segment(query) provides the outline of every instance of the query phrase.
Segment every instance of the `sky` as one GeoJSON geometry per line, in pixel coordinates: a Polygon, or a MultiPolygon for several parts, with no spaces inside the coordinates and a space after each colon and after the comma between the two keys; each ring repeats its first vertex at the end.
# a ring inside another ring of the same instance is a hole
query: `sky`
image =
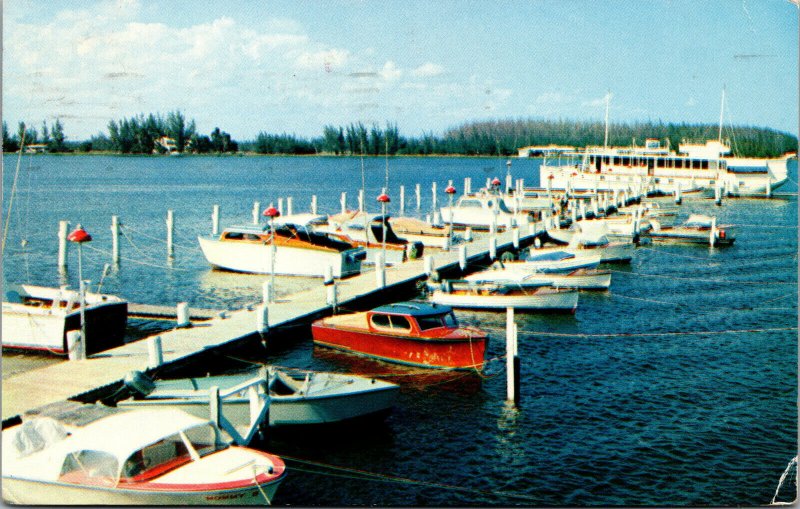
{"type": "Polygon", "coordinates": [[[413,0],[393,1],[339,0],[232,0],[227,2],[190,0],[3,0],[2,118],[14,133],[20,119],[35,127],[60,119],[68,140],[83,140],[107,130],[109,120],[179,110],[206,135],[217,126],[237,140],[250,140],[260,132],[293,134],[308,138],[320,136],[324,125],[396,123],[402,136],[437,135],[469,121],[503,119],[604,120],[608,93],[610,122],[658,121],[718,124],[723,90],[725,124],[758,126],[798,134],[798,6],[790,0],[413,0]]]}

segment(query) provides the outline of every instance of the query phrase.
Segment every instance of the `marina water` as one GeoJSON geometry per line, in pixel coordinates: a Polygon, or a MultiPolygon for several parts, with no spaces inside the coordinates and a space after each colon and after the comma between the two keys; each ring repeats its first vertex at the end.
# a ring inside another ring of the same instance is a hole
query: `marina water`
{"type": "MultiPolygon", "coordinates": [[[[398,405],[384,421],[371,421],[352,426],[273,434],[265,448],[286,457],[291,472],[274,501],[280,505],[582,506],[587,505],[762,505],[772,500],[780,475],[797,450],[797,194],[781,198],[725,200],[720,208],[711,200],[685,198],[680,212],[717,215],[719,224],[737,225],[737,243],[729,248],[648,245],[637,248],[632,264],[615,267],[610,292],[582,294],[576,315],[517,315],[522,378],[521,405],[517,410],[505,404],[504,313],[458,312],[460,320],[491,332],[487,368],[483,375],[421,372],[314,348],[306,328],[299,330],[294,341],[261,361],[285,366],[376,375],[403,385],[398,405]]],[[[308,211],[312,193],[317,195],[320,212],[338,212],[341,192],[347,192],[348,208],[355,208],[363,176],[359,158],[38,156],[22,158],[2,270],[7,280],[52,286],[66,282],[77,288],[77,250],[70,249],[68,276],[59,275],[56,262],[58,221],[81,224],[95,239],[83,248],[83,271],[95,290],[110,259],[112,214],[122,221],[121,264],[102,277],[102,290],[133,302],[174,306],[183,300],[198,308],[235,309],[260,299],[264,277],[212,271],[199,251],[196,235],[210,235],[212,205],[221,206],[221,226],[252,223],[253,202],[263,208],[291,195],[295,212],[308,211]],[[175,210],[176,257],[167,263],[165,221],[167,209],[175,210]]],[[[406,214],[423,216],[432,210],[431,183],[437,182],[439,205],[445,205],[448,179],[463,192],[463,177],[471,177],[474,190],[495,176],[505,179],[506,159],[472,158],[398,158],[389,160],[390,212],[398,212],[400,184],[405,186],[406,214]],[[421,205],[417,210],[414,184],[421,184],[421,205]]],[[[367,208],[378,211],[375,198],[386,185],[386,160],[371,157],[363,162],[367,208]]],[[[56,361],[41,357],[4,354],[3,376],[56,361]]],[[[513,159],[510,173],[536,186],[539,159],[513,159]]],[[[170,322],[131,320],[131,340],[172,327],[170,322]]],[[[17,157],[4,156],[4,218],[9,206],[17,157]]],[[[281,297],[315,282],[279,276],[276,290],[281,297]]],[[[778,192],[797,193],[797,163],[792,161],[789,182],[778,192]]],[[[792,500],[795,487],[791,482],[782,500],[792,500]]]]}

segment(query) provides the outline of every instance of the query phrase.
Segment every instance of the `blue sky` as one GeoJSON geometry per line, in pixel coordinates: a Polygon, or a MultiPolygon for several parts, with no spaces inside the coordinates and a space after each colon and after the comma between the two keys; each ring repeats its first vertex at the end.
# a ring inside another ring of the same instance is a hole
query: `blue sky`
{"type": "Polygon", "coordinates": [[[205,134],[218,126],[239,140],[252,139],[260,131],[318,137],[326,124],[397,122],[402,135],[436,134],[471,120],[518,118],[603,120],[606,92],[611,92],[611,122],[656,121],[718,123],[722,88],[726,87],[726,123],[767,127],[798,133],[798,6],[788,0],[603,0],[417,1],[237,1],[225,2],[169,0],[59,1],[7,0],[3,4],[3,117],[13,129],[21,119],[35,126],[61,118],[68,139],[77,140],[105,131],[108,120],[180,109],[205,134]]]}

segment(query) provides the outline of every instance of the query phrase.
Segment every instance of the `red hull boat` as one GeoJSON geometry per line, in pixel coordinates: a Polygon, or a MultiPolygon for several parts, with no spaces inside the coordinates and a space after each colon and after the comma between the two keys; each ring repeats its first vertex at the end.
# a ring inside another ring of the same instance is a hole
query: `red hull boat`
{"type": "Polygon", "coordinates": [[[405,302],[382,306],[366,312],[335,316],[315,321],[312,325],[313,340],[316,344],[387,361],[430,368],[449,369],[483,369],[487,333],[472,327],[459,327],[451,307],[421,302],[405,302]]]}

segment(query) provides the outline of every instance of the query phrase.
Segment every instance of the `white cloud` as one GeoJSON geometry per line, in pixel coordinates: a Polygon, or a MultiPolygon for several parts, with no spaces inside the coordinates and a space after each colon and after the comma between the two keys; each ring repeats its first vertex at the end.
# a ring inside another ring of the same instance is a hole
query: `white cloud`
{"type": "Polygon", "coordinates": [[[385,81],[391,82],[400,79],[403,73],[397,66],[394,61],[387,61],[384,65],[382,69],[379,73],[385,81]]]}
{"type": "Polygon", "coordinates": [[[411,75],[418,78],[433,77],[438,76],[444,73],[444,68],[440,65],[428,62],[410,71],[411,75]]]}

